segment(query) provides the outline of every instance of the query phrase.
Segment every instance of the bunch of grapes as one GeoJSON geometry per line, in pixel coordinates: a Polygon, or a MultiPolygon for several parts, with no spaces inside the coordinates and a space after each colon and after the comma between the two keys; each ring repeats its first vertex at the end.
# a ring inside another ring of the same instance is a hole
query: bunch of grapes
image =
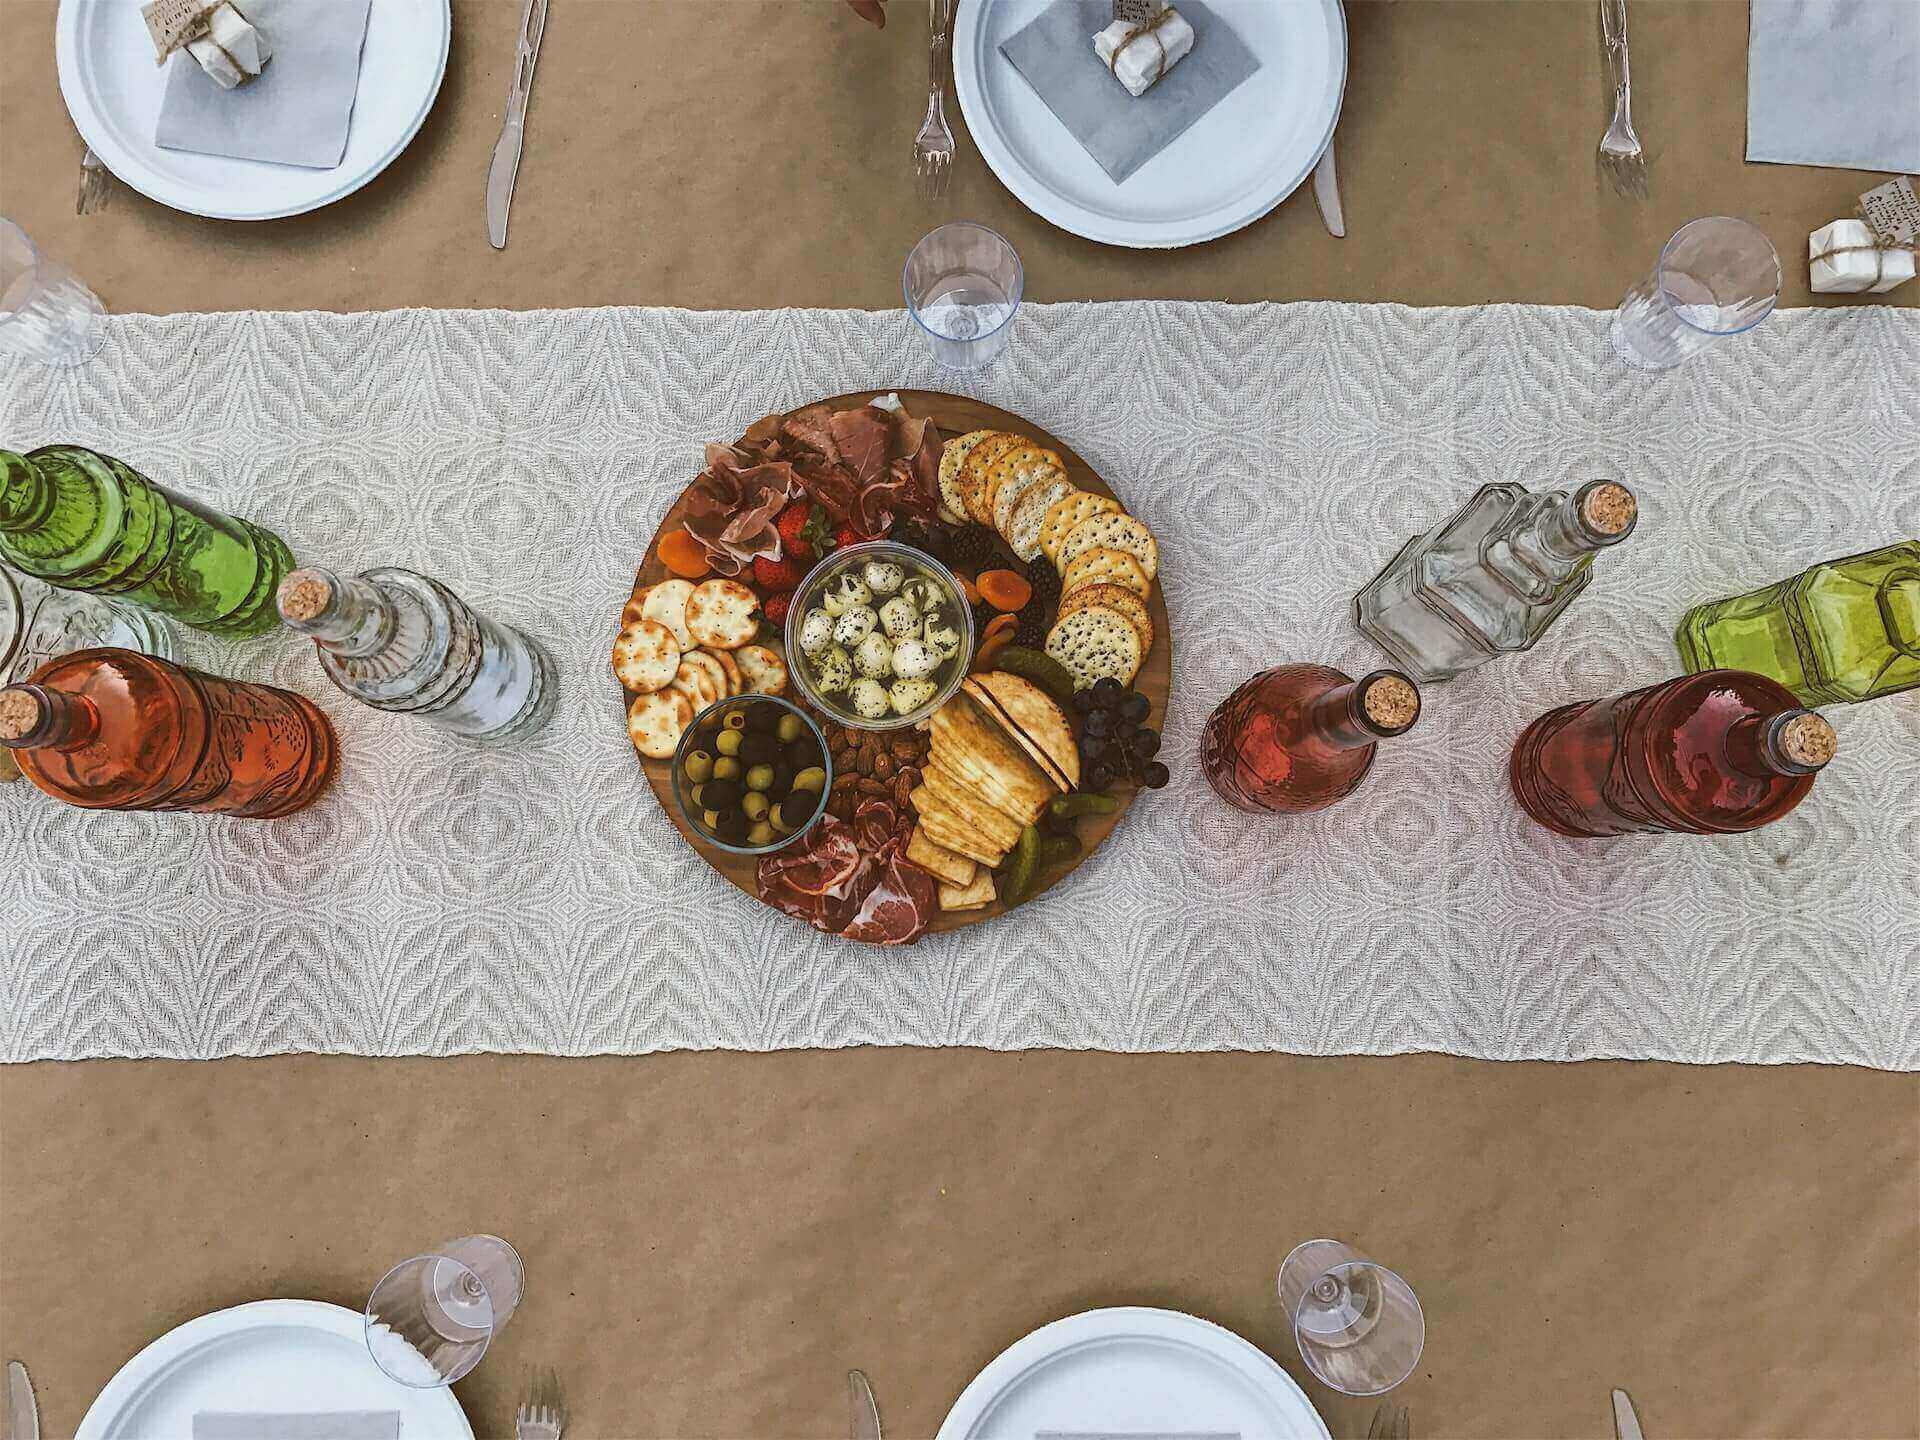
{"type": "Polygon", "coordinates": [[[1080,719],[1080,749],[1083,762],[1083,786],[1089,790],[1104,790],[1123,777],[1145,789],[1160,789],[1168,783],[1170,771],[1155,758],[1160,748],[1160,734],[1144,724],[1151,707],[1146,695],[1130,690],[1111,677],[1103,677],[1088,689],[1077,691],[1073,702],[1080,719]]]}

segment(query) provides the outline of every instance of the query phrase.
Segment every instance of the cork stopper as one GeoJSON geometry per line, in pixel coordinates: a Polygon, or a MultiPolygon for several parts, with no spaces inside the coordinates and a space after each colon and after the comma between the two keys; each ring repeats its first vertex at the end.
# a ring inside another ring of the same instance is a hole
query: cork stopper
{"type": "Polygon", "coordinates": [[[1361,708],[1368,722],[1382,733],[1397,734],[1411,728],[1420,713],[1420,694],[1412,681],[1397,672],[1379,670],[1362,681],[1361,708]]]}
{"type": "Polygon", "coordinates": [[[1628,488],[1616,482],[1609,481],[1591,485],[1584,490],[1579,509],[1582,522],[1593,534],[1608,537],[1621,537],[1632,527],[1637,517],[1637,500],[1628,488]]]}
{"type": "Polygon", "coordinates": [[[312,570],[298,570],[288,574],[281,582],[277,597],[279,611],[283,618],[296,623],[312,621],[325,612],[332,602],[333,588],[328,578],[312,570]]]}
{"type": "Polygon", "coordinates": [[[1803,770],[1817,770],[1829,762],[1837,752],[1837,734],[1829,722],[1817,713],[1804,711],[1793,715],[1779,726],[1775,742],[1781,755],[1803,770]]]}
{"type": "Polygon", "coordinates": [[[41,725],[43,711],[40,697],[32,690],[21,687],[10,687],[0,691],[0,743],[18,743],[34,733],[41,725]]]}

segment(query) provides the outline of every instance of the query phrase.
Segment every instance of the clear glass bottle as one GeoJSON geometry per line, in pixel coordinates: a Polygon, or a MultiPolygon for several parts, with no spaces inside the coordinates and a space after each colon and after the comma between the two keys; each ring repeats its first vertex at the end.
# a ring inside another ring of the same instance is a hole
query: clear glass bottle
{"type": "Polygon", "coordinates": [[[1697,606],[1683,617],[1675,639],[1688,672],[1727,667],[1767,675],[1810,705],[1856,702],[1920,687],[1920,541],[1908,540],[1868,552],[1819,564],[1789,579],[1749,593],[1697,606]]]}
{"type": "Polygon", "coordinates": [[[306,698],[271,686],[225,680],[168,661],[124,650],[96,648],[60,657],[37,669],[29,682],[0,688],[0,744],[12,749],[28,779],[50,796],[76,806],[95,809],[216,812],[247,818],[274,818],[311,805],[333,777],[337,755],[334,733],[324,714],[306,698]]]}
{"type": "Polygon", "coordinates": [[[291,572],[279,587],[279,614],[291,629],[314,638],[323,670],[346,695],[373,708],[419,716],[469,740],[487,744],[521,742],[542,727],[551,716],[557,696],[556,674],[546,653],[522,632],[481,617],[443,584],[408,570],[383,566],[350,579],[316,567],[291,572]]]}
{"type": "Polygon", "coordinates": [[[210,633],[237,636],[262,635],[279,624],[272,597],[282,575],[294,565],[291,553],[280,537],[247,521],[216,512],[160,486],[115,458],[78,446],[48,446],[23,455],[0,448],[0,558],[18,570],[60,588],[110,596],[152,609],[210,633]]]}
{"type": "Polygon", "coordinates": [[[1230,804],[1252,813],[1296,813],[1324,808],[1354,792],[1371,768],[1378,741],[1404,734],[1420,715],[1418,688],[1402,674],[1378,670],[1355,682],[1337,669],[1317,664],[1277,666],[1245,681],[1209,716],[1200,742],[1203,771],[1215,791],[1230,804]]]}
{"type": "Polygon", "coordinates": [[[1529,649],[1590,581],[1593,555],[1629,535],[1638,516],[1633,492],[1615,481],[1593,480],[1576,489],[1533,493],[1511,482],[1484,486],[1446,523],[1412,539],[1354,599],[1356,626],[1423,684],[1446,681],[1497,656],[1529,649]]]}

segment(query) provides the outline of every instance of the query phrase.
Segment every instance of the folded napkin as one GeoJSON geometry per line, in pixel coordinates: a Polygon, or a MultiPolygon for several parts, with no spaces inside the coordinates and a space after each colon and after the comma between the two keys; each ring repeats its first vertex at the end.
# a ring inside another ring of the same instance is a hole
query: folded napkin
{"type": "Polygon", "coordinates": [[[1747,160],[1893,172],[1920,172],[1920,4],[1915,0],[1750,0],[1747,160]]]}
{"type": "Polygon", "coordinates": [[[399,1440],[402,1416],[396,1411],[348,1411],[327,1413],[280,1414],[235,1412],[198,1412],[193,1416],[192,1440],[399,1440]]]}
{"type": "Polygon", "coordinates": [[[246,0],[244,12],[272,46],[273,58],[259,77],[233,89],[222,89],[188,53],[177,53],[170,59],[155,141],[164,148],[318,168],[333,168],[342,160],[357,89],[370,0],[246,0]]]}
{"type": "Polygon", "coordinates": [[[1094,54],[1093,37],[1108,27],[1114,17],[1110,0],[1056,0],[1033,21],[1002,44],[1002,52],[1066,128],[1116,183],[1122,183],[1196,122],[1257,70],[1260,63],[1235,32],[1200,0],[1177,0],[1177,9],[1196,34],[1191,52],[1142,95],[1133,97],[1094,54]]]}

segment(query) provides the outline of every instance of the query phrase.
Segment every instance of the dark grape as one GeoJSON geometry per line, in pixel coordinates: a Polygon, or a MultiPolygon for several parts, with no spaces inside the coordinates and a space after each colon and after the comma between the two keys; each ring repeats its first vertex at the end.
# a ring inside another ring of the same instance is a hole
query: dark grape
{"type": "Polygon", "coordinates": [[[1149,789],[1163,788],[1169,781],[1170,773],[1165,765],[1157,761],[1151,761],[1142,767],[1141,776],[1141,783],[1149,789]]]}
{"type": "Polygon", "coordinates": [[[1082,689],[1075,692],[1072,702],[1073,708],[1077,714],[1084,716],[1090,714],[1095,707],[1095,700],[1091,690],[1082,689]]]}
{"type": "Polygon", "coordinates": [[[1125,697],[1120,706],[1122,715],[1127,719],[1136,723],[1144,722],[1150,712],[1150,702],[1144,694],[1133,692],[1125,697]]]}
{"type": "Polygon", "coordinates": [[[1117,703],[1124,689],[1118,680],[1111,676],[1103,676],[1097,680],[1092,688],[1094,694],[1102,705],[1109,706],[1117,703]]]}
{"type": "Polygon", "coordinates": [[[1103,791],[1112,785],[1115,777],[1111,769],[1103,762],[1092,766],[1084,778],[1085,788],[1092,791],[1103,791]]]}
{"type": "Polygon", "coordinates": [[[1140,728],[1130,739],[1128,748],[1131,754],[1141,759],[1150,759],[1158,752],[1161,742],[1159,733],[1149,728],[1140,728]]]}
{"type": "Polygon", "coordinates": [[[1108,741],[1103,737],[1096,735],[1088,735],[1081,740],[1080,747],[1082,758],[1090,762],[1101,759],[1108,749],[1108,741]]]}
{"type": "Polygon", "coordinates": [[[1093,737],[1105,737],[1109,732],[1112,722],[1110,712],[1102,709],[1095,709],[1085,717],[1084,726],[1086,734],[1093,737]]]}
{"type": "Polygon", "coordinates": [[[1126,740],[1136,733],[1139,727],[1132,719],[1122,718],[1112,726],[1112,735],[1119,740],[1126,740]]]}

